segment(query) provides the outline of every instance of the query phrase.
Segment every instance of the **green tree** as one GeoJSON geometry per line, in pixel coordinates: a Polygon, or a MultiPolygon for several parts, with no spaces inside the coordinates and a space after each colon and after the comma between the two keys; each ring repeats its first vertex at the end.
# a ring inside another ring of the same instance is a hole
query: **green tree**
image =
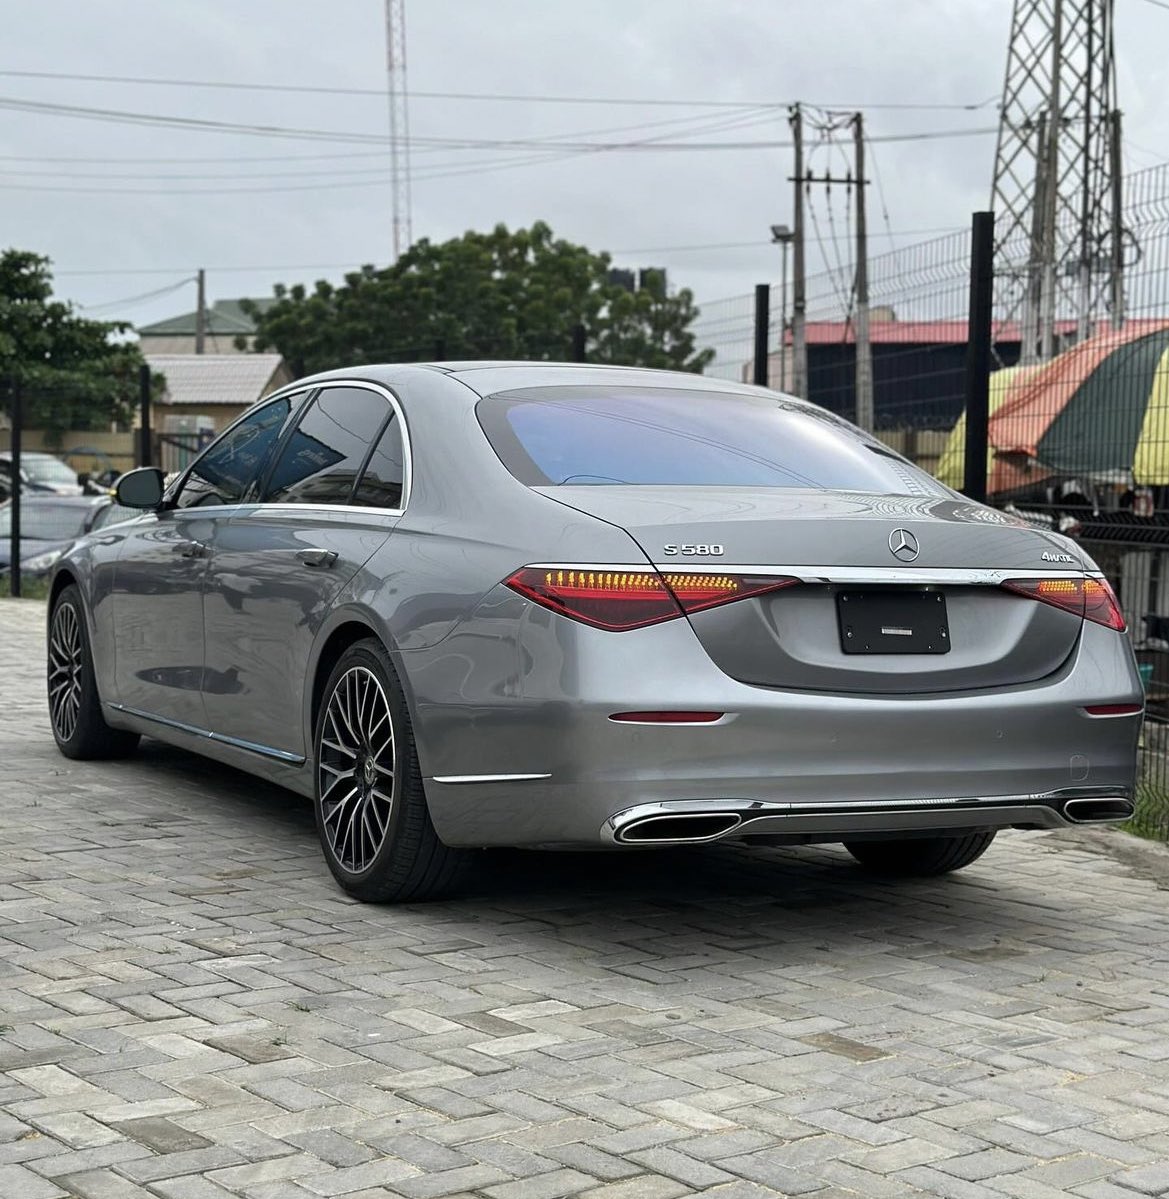
{"type": "Polygon", "coordinates": [[[633,294],[609,282],[610,257],[554,237],[548,225],[538,222],[529,229],[508,230],[502,223],[489,233],[472,232],[438,245],[423,238],[388,269],[366,266],[348,275],[340,287],[321,280],[313,287],[276,285],[276,301],[262,313],[253,305],[249,310],[258,325],[254,349],[280,351],[297,375],[347,364],[444,359],[566,360],[572,357],[574,326],[586,329],[586,354],[589,360],[701,371],[713,355],[711,351],[696,352],[689,328],[698,312],[688,289],[668,296],[662,278],[652,276],[644,289],[633,294]]]}
{"type": "Polygon", "coordinates": [[[49,259],[31,252],[10,249],[0,252],[0,391],[19,385],[26,399],[25,410],[27,423],[43,429],[50,444],[59,444],[64,431],[127,418],[138,391],[138,371],[143,360],[137,345],[113,340],[130,329],[125,323],[99,321],[77,316],[71,304],[54,299],[49,259]]]}

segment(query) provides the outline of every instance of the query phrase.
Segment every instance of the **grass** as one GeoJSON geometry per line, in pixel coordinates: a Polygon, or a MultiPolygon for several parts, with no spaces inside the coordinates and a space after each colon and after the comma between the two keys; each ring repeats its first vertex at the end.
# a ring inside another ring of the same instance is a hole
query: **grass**
{"type": "Polygon", "coordinates": [[[1164,784],[1147,778],[1143,778],[1138,781],[1134,817],[1122,826],[1124,830],[1145,838],[1164,842],[1169,841],[1169,791],[1164,784]]]}
{"type": "MultiPolygon", "coordinates": [[[[46,577],[45,578],[22,579],[21,598],[40,600],[48,599],[49,581],[46,577]]],[[[10,577],[6,571],[0,578],[0,598],[11,598],[11,584],[10,577]]]]}

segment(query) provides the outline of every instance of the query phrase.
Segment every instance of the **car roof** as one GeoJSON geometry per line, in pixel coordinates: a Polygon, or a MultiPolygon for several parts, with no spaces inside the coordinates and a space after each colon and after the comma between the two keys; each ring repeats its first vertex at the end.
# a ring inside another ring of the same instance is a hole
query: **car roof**
{"type": "MultiPolygon", "coordinates": [[[[345,380],[367,380],[389,386],[422,376],[445,375],[464,384],[472,394],[480,397],[500,391],[539,386],[620,385],[708,391],[734,394],[778,396],[780,392],[756,386],[687,372],[621,365],[555,362],[468,360],[398,364],[374,364],[325,372],[300,379],[292,387],[297,388],[345,380]]],[[[784,396],[796,404],[806,403],[793,397],[784,396]]]]}

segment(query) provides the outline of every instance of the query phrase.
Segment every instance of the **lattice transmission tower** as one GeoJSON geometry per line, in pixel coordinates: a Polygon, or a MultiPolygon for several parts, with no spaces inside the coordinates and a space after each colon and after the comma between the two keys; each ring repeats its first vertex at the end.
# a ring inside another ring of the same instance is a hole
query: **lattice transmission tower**
{"type": "Polygon", "coordinates": [[[411,193],[405,15],[405,0],[385,0],[392,202],[392,228],[394,261],[412,244],[411,193]]]}
{"type": "Polygon", "coordinates": [[[996,214],[996,280],[1001,317],[1021,321],[1022,362],[1045,360],[1058,350],[1057,331],[1072,321],[1079,341],[1107,320],[1116,326],[1123,322],[1123,244],[1121,178],[1121,124],[1114,67],[1114,0],[1014,0],[998,135],[991,206],[996,214]]]}

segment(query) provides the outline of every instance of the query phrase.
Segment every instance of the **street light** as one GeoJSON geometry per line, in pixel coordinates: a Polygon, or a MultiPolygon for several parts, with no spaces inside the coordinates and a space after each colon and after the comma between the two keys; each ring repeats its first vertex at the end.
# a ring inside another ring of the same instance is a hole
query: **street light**
{"type": "Polygon", "coordinates": [[[780,391],[786,390],[786,378],[787,348],[786,344],[787,322],[787,294],[788,256],[789,248],[794,239],[794,232],[786,225],[779,224],[770,226],[773,244],[779,244],[782,249],[781,300],[780,312],[781,320],[780,355],[780,391]]]}

